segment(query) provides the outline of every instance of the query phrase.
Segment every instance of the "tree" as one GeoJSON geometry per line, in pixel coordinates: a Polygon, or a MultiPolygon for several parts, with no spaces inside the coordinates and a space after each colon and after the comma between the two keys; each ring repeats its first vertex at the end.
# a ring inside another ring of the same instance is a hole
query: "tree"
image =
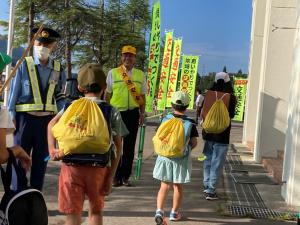
{"type": "Polygon", "coordinates": [[[70,77],[72,65],[80,66],[88,62],[96,62],[102,64],[105,70],[117,66],[120,61],[120,50],[122,45],[127,44],[131,44],[137,47],[138,51],[137,60],[137,67],[144,69],[147,56],[145,52],[146,46],[145,34],[150,26],[150,14],[148,8],[148,0],[100,0],[96,1],[84,0],[19,0],[16,7],[15,46],[20,46],[26,43],[32,35],[31,31],[33,27],[39,25],[39,21],[43,21],[44,25],[49,26],[58,31],[63,37],[54,53],[55,58],[60,58],[67,68],[67,76],[70,77]]]}
{"type": "Polygon", "coordinates": [[[223,68],[223,72],[227,73],[227,69],[225,65],[223,68]]]}

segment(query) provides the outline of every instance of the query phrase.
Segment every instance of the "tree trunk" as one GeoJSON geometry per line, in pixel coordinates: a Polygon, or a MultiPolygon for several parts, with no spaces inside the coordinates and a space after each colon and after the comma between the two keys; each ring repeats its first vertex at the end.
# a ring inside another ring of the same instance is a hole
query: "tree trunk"
{"type": "MultiPolygon", "coordinates": [[[[66,75],[67,79],[73,78],[72,77],[72,72],[71,55],[71,48],[72,50],[71,43],[70,25],[71,26],[70,20],[68,20],[66,25],[65,34],[65,50],[66,68],[66,75]]],[[[65,0],[65,9],[67,12],[70,8],[70,0],[65,0]]]]}
{"type": "MultiPolygon", "coordinates": [[[[29,45],[33,37],[33,33],[32,30],[34,27],[35,8],[34,2],[30,1],[28,16],[28,45],[29,45]]],[[[30,55],[32,56],[33,54],[33,48],[31,48],[29,54],[30,55]]]]}
{"type": "Polygon", "coordinates": [[[99,36],[98,54],[97,59],[98,57],[98,61],[102,66],[103,64],[103,49],[104,35],[103,37],[104,29],[104,0],[101,0],[100,3],[100,12],[101,20],[100,24],[101,24],[99,28],[100,31],[99,36]]]}

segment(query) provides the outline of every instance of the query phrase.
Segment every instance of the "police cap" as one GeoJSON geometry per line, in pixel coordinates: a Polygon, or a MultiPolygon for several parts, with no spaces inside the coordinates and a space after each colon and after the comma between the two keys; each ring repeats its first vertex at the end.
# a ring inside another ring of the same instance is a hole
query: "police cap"
{"type": "MultiPolygon", "coordinates": [[[[38,36],[36,40],[40,41],[42,43],[50,43],[55,42],[61,37],[59,33],[56,31],[50,28],[45,28],[47,27],[43,28],[39,35],[38,36]]],[[[39,28],[35,28],[31,31],[34,33],[36,33],[37,32],[39,28]]]]}

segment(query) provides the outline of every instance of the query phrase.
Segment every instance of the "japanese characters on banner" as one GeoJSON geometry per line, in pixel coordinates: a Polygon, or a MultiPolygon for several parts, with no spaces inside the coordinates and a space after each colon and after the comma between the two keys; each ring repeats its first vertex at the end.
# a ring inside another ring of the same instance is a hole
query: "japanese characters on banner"
{"type": "Polygon", "coordinates": [[[188,93],[191,100],[189,105],[188,109],[193,109],[194,101],[195,90],[197,74],[198,69],[198,65],[199,57],[197,56],[190,56],[184,55],[182,58],[181,76],[180,83],[180,90],[188,93]]]}
{"type": "Polygon", "coordinates": [[[171,107],[171,98],[172,94],[176,91],[177,85],[178,75],[180,59],[181,49],[182,43],[182,39],[175,39],[173,45],[173,51],[171,64],[170,73],[167,91],[167,98],[166,107],[171,107]]]}
{"type": "Polygon", "coordinates": [[[156,91],[156,86],[158,74],[158,70],[160,61],[160,2],[158,1],[153,5],[152,12],[152,25],[150,37],[149,50],[148,68],[147,75],[147,87],[146,102],[145,111],[148,112],[152,112],[152,109],[153,101],[156,91]]]}
{"type": "Polygon", "coordinates": [[[168,84],[170,68],[172,51],[173,37],[173,31],[170,31],[166,32],[165,44],[163,57],[160,76],[159,87],[157,95],[157,110],[164,110],[166,106],[166,100],[168,84]]]}
{"type": "Polygon", "coordinates": [[[247,79],[235,79],[234,82],[234,92],[237,99],[237,103],[235,111],[235,115],[233,119],[233,120],[238,121],[243,121],[244,110],[245,102],[247,87],[247,79]]]}

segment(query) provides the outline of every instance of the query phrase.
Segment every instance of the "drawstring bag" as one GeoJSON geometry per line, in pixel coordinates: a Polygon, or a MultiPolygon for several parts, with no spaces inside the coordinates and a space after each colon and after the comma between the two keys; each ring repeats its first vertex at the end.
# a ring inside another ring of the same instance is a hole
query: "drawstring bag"
{"type": "Polygon", "coordinates": [[[63,150],[64,155],[75,154],[103,154],[108,152],[110,148],[110,136],[107,123],[103,114],[99,106],[93,101],[89,99],[85,98],[80,99],[76,100],[69,106],[60,119],[52,128],[52,132],[54,136],[58,141],[59,149],[63,150]]]}
{"type": "Polygon", "coordinates": [[[176,158],[186,156],[185,151],[188,144],[189,138],[188,134],[189,134],[191,123],[190,121],[184,120],[177,118],[172,115],[167,115],[158,129],[153,139],[154,149],[157,154],[165,157],[172,158],[176,158]]]}
{"type": "Polygon", "coordinates": [[[208,112],[206,116],[202,125],[202,127],[206,133],[212,133],[217,134],[221,133],[227,129],[225,128],[228,128],[230,124],[230,119],[228,110],[222,99],[223,99],[224,96],[228,94],[228,93],[223,94],[221,98],[218,99],[217,94],[217,92],[215,92],[216,96],[216,100],[211,107],[208,112]]]}

